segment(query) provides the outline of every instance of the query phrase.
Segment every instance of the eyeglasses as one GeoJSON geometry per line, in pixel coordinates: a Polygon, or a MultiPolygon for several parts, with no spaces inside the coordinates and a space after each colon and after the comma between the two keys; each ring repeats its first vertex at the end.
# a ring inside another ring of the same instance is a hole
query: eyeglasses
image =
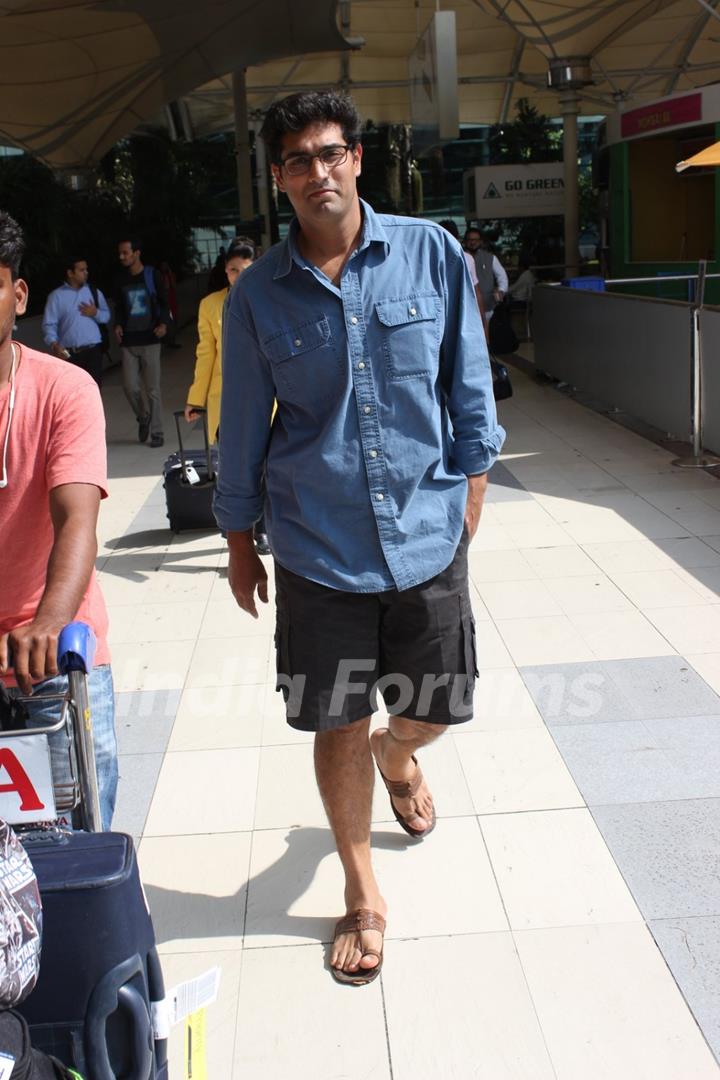
{"type": "Polygon", "coordinates": [[[289,176],[298,176],[308,173],[311,169],[313,160],[317,157],[328,170],[341,165],[346,161],[348,153],[353,148],[348,145],[335,144],[325,147],[316,154],[293,154],[279,162],[280,167],[285,169],[289,176]]]}

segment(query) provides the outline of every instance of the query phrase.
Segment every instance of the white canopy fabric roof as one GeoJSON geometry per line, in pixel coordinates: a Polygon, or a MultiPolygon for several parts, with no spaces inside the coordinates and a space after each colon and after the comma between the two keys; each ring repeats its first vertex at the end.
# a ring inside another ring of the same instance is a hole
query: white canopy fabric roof
{"type": "MultiPolygon", "coordinates": [[[[165,104],[184,97],[196,134],[233,127],[231,71],[248,66],[249,108],[263,111],[275,97],[299,88],[342,85],[352,92],[366,118],[378,121],[410,122],[407,59],[437,7],[436,0],[204,0],[69,0],[0,0],[0,141],[14,142],[56,166],[75,168],[94,162],[120,137],[161,114],[165,104]],[[364,47],[349,52],[348,38],[363,37],[364,47]]],[[[554,58],[589,57],[593,83],[580,91],[580,112],[595,115],[645,103],[671,93],[720,80],[720,0],[441,0],[440,8],[457,14],[460,122],[492,123],[512,116],[515,100],[525,95],[550,116],[558,113],[557,94],[547,88],[548,63],[554,58]]]]}
{"type": "MultiPolygon", "coordinates": [[[[548,64],[553,58],[590,57],[593,83],[580,93],[580,113],[602,116],[620,107],[634,106],[720,79],[720,0],[441,0],[440,10],[455,10],[457,23],[460,120],[467,123],[494,123],[513,116],[515,101],[525,95],[546,114],[558,115],[558,94],[547,87],[548,64]]],[[[251,107],[262,109],[275,97],[299,88],[344,84],[351,90],[364,116],[377,121],[410,122],[407,59],[437,7],[435,0],[352,0],[338,6],[348,14],[346,32],[366,40],[363,49],[342,55],[307,55],[255,66],[247,73],[251,107]]],[[[229,80],[219,80],[201,88],[189,100],[196,127],[207,130],[228,124],[229,80]]]]}
{"type": "Polygon", "coordinates": [[[348,48],[336,21],[336,0],[75,0],[0,0],[0,142],[14,143],[57,167],[77,168],[96,162],[117,140],[157,114],[168,103],[230,71],[255,63],[307,52],[348,48]]]}

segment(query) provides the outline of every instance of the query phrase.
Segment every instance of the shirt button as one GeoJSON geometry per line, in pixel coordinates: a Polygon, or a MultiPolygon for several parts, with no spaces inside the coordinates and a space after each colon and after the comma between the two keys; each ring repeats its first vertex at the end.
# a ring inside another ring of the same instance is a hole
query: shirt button
{"type": "Polygon", "coordinates": [[[380,492],[379,492],[375,495],[377,501],[383,501],[384,499],[384,494],[380,492]]]}
{"type": "Polygon", "coordinates": [[[354,316],[352,316],[350,320],[351,324],[356,325],[358,322],[358,318],[354,316]]]}
{"type": "Polygon", "coordinates": [[[370,449],[369,456],[372,458],[376,458],[378,453],[375,449],[371,450],[370,449]]]}
{"type": "Polygon", "coordinates": [[[358,369],[363,370],[365,367],[365,363],[361,361],[360,361],[357,366],[358,366],[358,369]]]}
{"type": "Polygon", "coordinates": [[[417,312],[415,307],[410,307],[409,312],[410,316],[414,316],[418,313],[417,312]]]}
{"type": "Polygon", "coordinates": [[[297,348],[298,347],[302,345],[302,340],[298,338],[294,339],[294,344],[297,348]]]}
{"type": "Polygon", "coordinates": [[[363,410],[363,411],[365,414],[369,414],[371,411],[371,407],[368,405],[366,405],[363,410]]]}

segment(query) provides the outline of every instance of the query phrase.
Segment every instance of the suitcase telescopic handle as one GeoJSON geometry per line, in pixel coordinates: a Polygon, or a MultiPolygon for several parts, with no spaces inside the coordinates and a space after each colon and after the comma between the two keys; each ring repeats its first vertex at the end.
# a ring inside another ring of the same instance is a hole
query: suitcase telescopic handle
{"type": "MultiPolygon", "coordinates": [[[[202,418],[204,440],[207,459],[208,481],[213,480],[215,475],[212,463],[208,428],[207,421],[207,413],[205,409],[198,408],[194,410],[199,413],[202,418]]],[[[180,418],[184,416],[184,410],[175,410],[173,414],[175,419],[183,475],[188,482],[186,458],[180,423],[180,418]]]]}
{"type": "Polygon", "coordinates": [[[143,1080],[151,1078],[153,1068],[153,1046],[151,1022],[144,999],[135,986],[130,984],[121,987],[118,992],[118,1006],[129,1014],[131,1030],[130,1046],[132,1058],[132,1069],[131,1076],[143,1080]]]}
{"type": "Polygon", "coordinates": [[[140,955],[134,954],[106,973],[92,991],[87,1007],[84,1044],[87,1072],[94,1080],[116,1080],[116,1074],[111,1064],[108,1043],[108,1024],[114,1014],[122,1016],[128,1036],[124,1046],[130,1059],[128,1080],[150,1080],[154,1073],[153,1065],[154,1049],[152,1023],[147,1004],[135,982],[137,978],[144,979],[143,967],[140,955]]]}

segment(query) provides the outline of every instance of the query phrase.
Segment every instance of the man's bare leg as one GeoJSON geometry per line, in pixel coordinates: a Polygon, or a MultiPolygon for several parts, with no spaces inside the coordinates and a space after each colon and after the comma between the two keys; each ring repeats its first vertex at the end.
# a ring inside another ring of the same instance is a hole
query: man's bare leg
{"type": "MultiPolygon", "coordinates": [[[[347,913],[363,907],[385,916],[387,909],[375,878],[371,862],[370,831],[374,768],[368,740],[369,717],[333,731],[316,733],[314,755],[317,781],[345,874],[345,903],[347,913]]],[[[349,972],[376,967],[377,957],[362,954],[363,947],[382,951],[382,936],[376,930],[341,934],[332,947],[330,965],[349,972]]]]}
{"type": "MultiPolygon", "coordinates": [[[[371,748],[380,769],[386,778],[393,781],[410,781],[415,774],[416,768],[411,756],[418,750],[434,741],[446,730],[446,726],[417,721],[397,716],[390,716],[388,727],[377,729],[370,738],[371,748]]],[[[421,831],[429,828],[432,820],[433,801],[425,779],[414,797],[403,799],[393,796],[393,802],[400,814],[411,828],[421,831]]]]}

